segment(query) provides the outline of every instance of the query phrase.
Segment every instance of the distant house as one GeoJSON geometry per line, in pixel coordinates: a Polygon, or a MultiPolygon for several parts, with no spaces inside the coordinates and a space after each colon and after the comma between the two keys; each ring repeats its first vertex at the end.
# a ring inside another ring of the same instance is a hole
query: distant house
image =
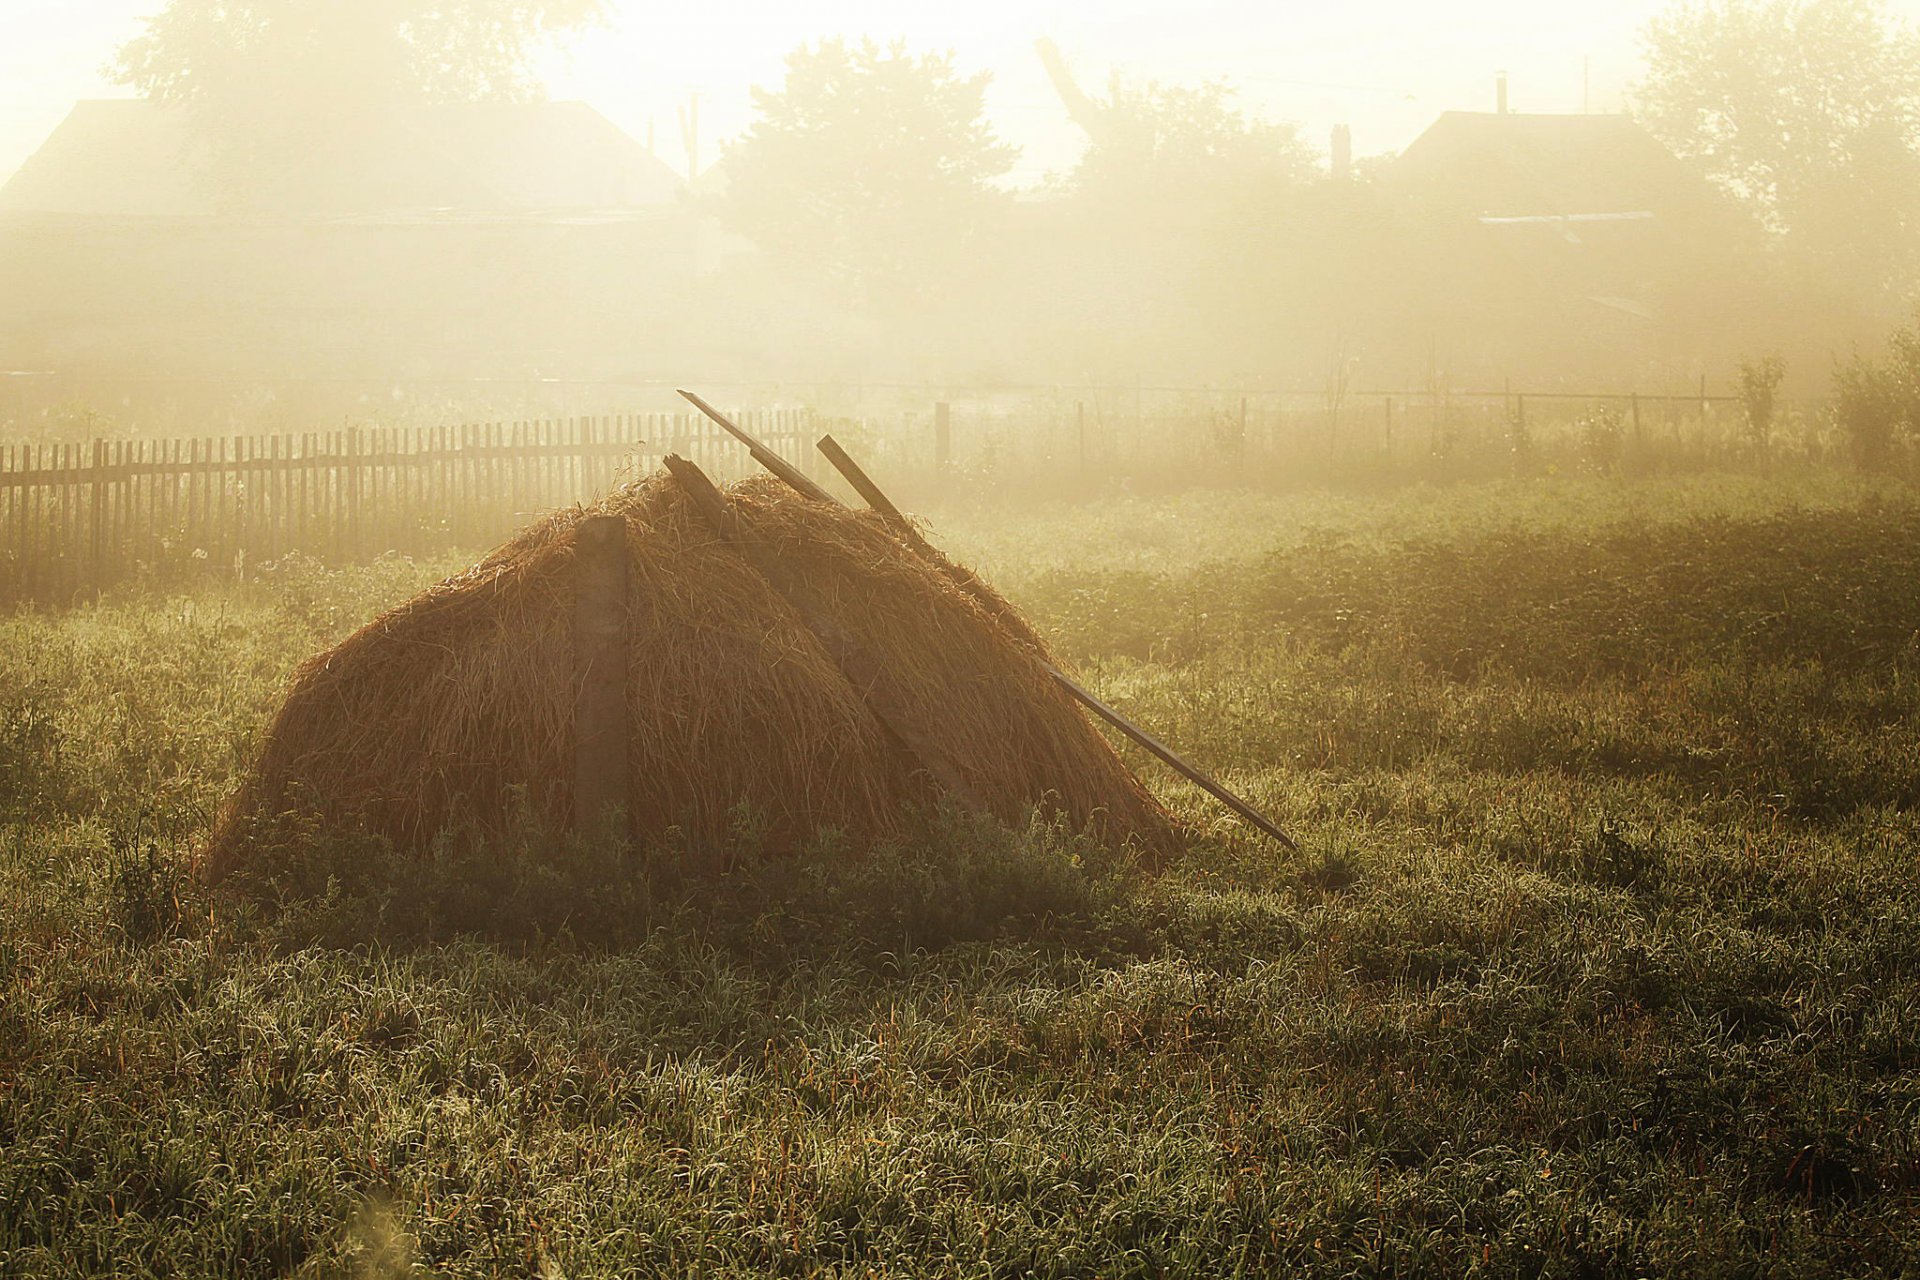
{"type": "Polygon", "coordinates": [[[1632,120],[1623,115],[1486,113],[1446,111],[1392,162],[1389,181],[1402,190],[1416,190],[1492,225],[1516,225],[1530,220],[1545,224],[1566,219],[1634,223],[1656,218],[1717,217],[1723,203],[1711,185],[1632,120]]]}
{"type": "Polygon", "coordinates": [[[632,369],[636,347],[669,332],[670,299],[694,276],[707,238],[676,173],[593,109],[580,103],[484,103],[411,106],[311,135],[266,154],[219,150],[182,110],[136,101],[83,102],[0,191],[0,367],[126,377],[166,377],[400,380],[496,376],[595,376],[632,369]]]}
{"type": "Polygon", "coordinates": [[[1626,116],[1447,112],[1381,171],[1382,192],[1397,204],[1418,280],[1422,319],[1458,375],[1555,370],[1571,377],[1630,377],[1715,360],[1737,337],[1755,302],[1750,283],[1762,248],[1759,228],[1707,181],[1626,116]]]}

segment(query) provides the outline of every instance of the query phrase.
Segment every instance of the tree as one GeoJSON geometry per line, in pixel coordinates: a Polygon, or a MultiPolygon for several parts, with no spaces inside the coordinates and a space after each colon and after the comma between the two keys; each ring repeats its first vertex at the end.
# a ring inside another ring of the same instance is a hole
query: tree
{"type": "Polygon", "coordinates": [[[726,152],[720,214],[729,225],[783,261],[846,283],[874,301],[912,296],[928,280],[958,262],[1006,197],[994,183],[1010,169],[1018,151],[998,141],[982,115],[988,74],[960,75],[951,54],[910,56],[902,46],[828,40],[790,53],[784,85],[778,91],[753,90],[758,118],[726,152]]]}
{"type": "Polygon", "coordinates": [[[1861,261],[1880,255],[1910,256],[1916,239],[1913,209],[1920,197],[1920,39],[1872,0],[1703,0],[1682,5],[1649,25],[1645,33],[1647,75],[1636,91],[1636,114],[1679,156],[1697,162],[1714,181],[1748,202],[1773,230],[1795,238],[1809,252],[1861,261]]]}
{"type": "Polygon", "coordinates": [[[1911,322],[1895,327],[1885,342],[1885,354],[1877,358],[1855,350],[1849,359],[1835,362],[1833,409],[1835,420],[1848,440],[1858,464],[1866,470],[1883,470],[1898,450],[1910,448],[1920,436],[1920,311],[1911,322]]]}
{"type": "Polygon", "coordinates": [[[1306,252],[1293,233],[1324,229],[1314,212],[1315,158],[1292,126],[1250,118],[1235,105],[1232,87],[1218,80],[1194,86],[1128,83],[1115,76],[1103,96],[1084,96],[1064,85],[1061,90],[1088,134],[1088,146],[1076,167],[1058,181],[1065,231],[1057,239],[1059,294],[1080,300],[1080,323],[1062,326],[1088,344],[1087,360],[1104,377],[1154,361],[1157,369],[1226,368],[1257,378],[1288,340],[1279,332],[1299,314],[1305,276],[1319,271],[1336,252],[1323,236],[1306,252]]]}
{"type": "Polygon", "coordinates": [[[399,103],[531,97],[539,90],[526,68],[537,45],[600,15],[604,0],[173,0],[120,50],[114,71],[119,80],[155,100],[188,108],[208,149],[211,175],[231,201],[245,204],[305,201],[328,184],[330,172],[365,162],[388,114],[399,103]]]}
{"type": "Polygon", "coordinates": [[[121,49],[114,70],[121,81],[160,101],[237,107],[276,98],[287,103],[341,100],[349,93],[369,94],[378,99],[459,100],[526,97],[536,91],[525,67],[537,44],[601,16],[605,0],[173,0],[121,49]]]}
{"type": "Polygon", "coordinates": [[[1065,183],[1068,190],[1083,199],[1191,210],[1206,208],[1207,202],[1224,196],[1237,202],[1255,201],[1304,186],[1314,171],[1314,157],[1292,126],[1250,119],[1232,105],[1233,89],[1217,80],[1197,86],[1165,86],[1155,82],[1133,87],[1114,77],[1105,103],[1094,103],[1088,149],[1065,183]]]}

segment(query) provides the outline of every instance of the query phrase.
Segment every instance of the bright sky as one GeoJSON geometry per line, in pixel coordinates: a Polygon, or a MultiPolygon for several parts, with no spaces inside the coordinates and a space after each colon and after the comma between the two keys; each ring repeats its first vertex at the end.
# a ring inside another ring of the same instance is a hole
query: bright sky
{"type": "MultiPolygon", "coordinates": [[[[1637,73],[1637,32],[1666,0],[1448,0],[1360,0],[1314,5],[1235,0],[754,0],[693,5],[659,0],[612,0],[612,18],[545,62],[543,73],[553,97],[587,100],[644,142],[651,120],[658,153],[678,168],[686,164],[676,112],[699,94],[702,167],[751,119],[750,85],[777,86],[785,53],[800,42],[834,34],[905,39],[913,49],[954,50],[964,70],[992,72],[988,109],[1001,136],[1024,149],[1014,182],[1024,185],[1071,165],[1080,145],[1033,52],[1034,39],[1048,35],[1059,44],[1084,86],[1097,91],[1115,69],[1131,78],[1190,83],[1221,76],[1239,89],[1242,106],[1266,118],[1296,122],[1322,148],[1333,124],[1350,122],[1358,155],[1398,150],[1444,109],[1491,109],[1495,72],[1508,70],[1515,110],[1579,111],[1585,98],[1593,110],[1616,110],[1637,73]]],[[[13,172],[81,97],[125,96],[102,72],[116,50],[165,0],[0,0],[0,181],[13,172]]],[[[1892,11],[1920,22],[1920,0],[1894,0],[1892,11]]]]}

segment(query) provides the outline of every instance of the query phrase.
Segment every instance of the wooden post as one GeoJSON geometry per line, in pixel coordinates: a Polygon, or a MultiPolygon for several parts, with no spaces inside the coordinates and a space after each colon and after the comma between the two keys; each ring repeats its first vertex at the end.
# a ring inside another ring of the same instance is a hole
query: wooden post
{"type": "Polygon", "coordinates": [[[951,459],[951,423],[949,402],[936,402],[935,411],[934,436],[934,462],[936,472],[943,475],[949,470],[951,459]]]}
{"type": "Polygon", "coordinates": [[[856,636],[842,628],[804,577],[787,566],[772,543],[761,539],[737,517],[728,500],[696,466],[674,454],[663,460],[702,518],[741,555],[793,609],[797,620],[813,636],[911,766],[923,770],[962,807],[979,814],[994,812],[967,779],[965,772],[935,728],[930,730],[915,720],[890,673],[856,636]]]}
{"type": "MultiPolygon", "coordinates": [[[[1012,638],[1029,647],[1043,670],[1078,702],[1291,850],[1297,848],[1294,841],[1264,816],[1091,693],[1044,657],[1045,647],[1016,613],[972,572],[952,562],[936,550],[837,443],[829,435],[819,441],[821,451],[875,511],[883,515],[905,543],[984,607],[1012,638]]],[[[677,459],[668,463],[672,470],[677,459]]]]}
{"type": "Polygon", "coordinates": [[[347,459],[345,464],[347,484],[346,502],[347,512],[347,541],[350,548],[349,557],[357,561],[366,555],[367,527],[363,505],[366,483],[361,429],[353,426],[345,434],[347,459]]]}
{"type": "Polygon", "coordinates": [[[628,561],[625,517],[593,515],[576,526],[573,637],[575,702],[573,828],[578,835],[607,836],[630,801],[628,708],[626,692],[630,630],[628,614],[628,561]]]}
{"type": "Polygon", "coordinates": [[[91,489],[89,502],[91,585],[96,591],[100,588],[104,573],[105,477],[107,442],[96,438],[93,442],[91,489]]]}
{"type": "Polygon", "coordinates": [[[236,568],[236,577],[242,577],[249,554],[249,533],[254,495],[251,488],[253,480],[249,463],[253,455],[251,438],[237,435],[234,439],[233,562],[236,568]]]}
{"type": "Polygon", "coordinates": [[[109,501],[112,519],[108,537],[110,552],[117,564],[123,565],[132,553],[132,516],[136,512],[131,491],[134,484],[133,460],[137,446],[135,441],[120,441],[115,444],[114,480],[109,501]]]}

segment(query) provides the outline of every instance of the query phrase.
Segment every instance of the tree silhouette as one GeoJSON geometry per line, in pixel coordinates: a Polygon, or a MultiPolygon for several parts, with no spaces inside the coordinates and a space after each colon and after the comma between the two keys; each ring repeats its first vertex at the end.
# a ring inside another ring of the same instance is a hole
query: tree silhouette
{"type": "Polygon", "coordinates": [[[601,16],[604,0],[170,0],[165,9],[148,20],[145,31],[122,47],[114,68],[119,80],[158,100],[232,107],[310,104],[355,95],[436,100],[526,97],[538,91],[526,68],[537,44],[601,16]]]}
{"type": "Polygon", "coordinates": [[[114,69],[119,79],[158,101],[187,110],[205,156],[201,175],[228,206],[285,209],[314,207],[353,185],[355,178],[396,162],[381,151],[390,144],[395,110],[410,104],[538,96],[527,66],[538,44],[597,17],[603,0],[171,0],[138,37],[123,45],[114,69]]]}
{"type": "Polygon", "coordinates": [[[993,183],[1011,168],[1018,151],[998,141],[982,115],[987,74],[961,76],[951,54],[911,56],[901,44],[829,40],[791,52],[782,88],[753,91],[758,118],[727,151],[723,162],[726,190],[718,205],[724,221],[784,263],[851,285],[874,301],[920,293],[922,283],[956,263],[1006,197],[993,183]]]}
{"type": "Polygon", "coordinates": [[[1707,0],[1680,6],[1650,24],[1645,33],[1648,74],[1635,93],[1635,113],[1656,136],[1752,207],[1764,222],[1822,271],[1851,273],[1860,288],[1899,293],[1912,286],[1920,260],[1920,39],[1871,0],[1707,0]]]}

